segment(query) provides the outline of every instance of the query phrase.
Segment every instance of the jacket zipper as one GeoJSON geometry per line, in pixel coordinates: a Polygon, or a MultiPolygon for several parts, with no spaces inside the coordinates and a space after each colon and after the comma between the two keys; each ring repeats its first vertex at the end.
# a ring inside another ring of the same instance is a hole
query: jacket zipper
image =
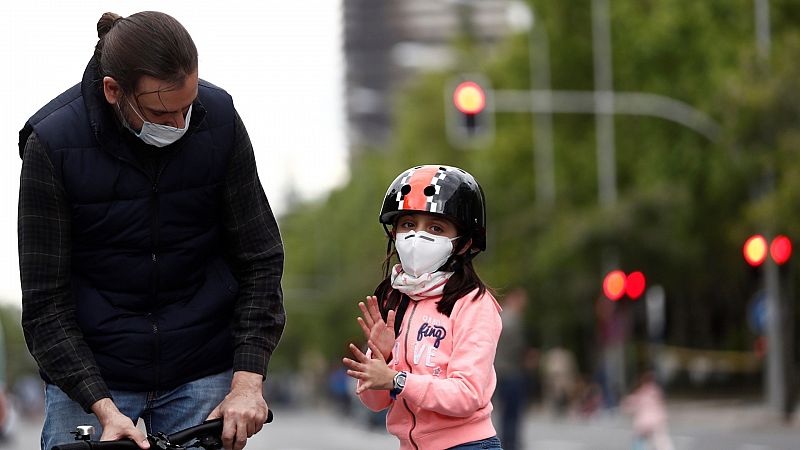
{"type": "MultiPolygon", "coordinates": [[[[152,191],[153,220],[151,226],[151,253],[152,261],[154,265],[153,269],[152,290],[151,294],[154,302],[153,307],[159,304],[158,295],[158,286],[160,282],[160,272],[158,264],[158,250],[160,243],[160,229],[159,225],[160,219],[160,213],[159,184],[160,178],[167,163],[162,161],[157,169],[154,177],[152,191]]],[[[160,366],[159,362],[160,356],[160,338],[158,324],[155,319],[152,319],[152,330],[154,334],[155,344],[154,361],[155,383],[156,389],[160,389],[160,366]]]]}
{"type": "MultiPolygon", "coordinates": [[[[167,158],[158,160],[160,163],[156,170],[155,176],[151,178],[151,173],[135,162],[114,152],[110,152],[114,157],[144,174],[152,183],[152,199],[151,203],[153,210],[153,220],[151,224],[151,259],[154,265],[152,283],[151,295],[154,302],[151,306],[154,310],[158,302],[157,296],[160,279],[158,264],[158,257],[157,250],[160,243],[160,229],[158,225],[160,220],[159,205],[159,192],[158,185],[162,174],[168,164],[175,156],[175,152],[167,158]]],[[[154,368],[155,384],[156,390],[160,389],[160,366],[159,364],[160,354],[159,326],[151,311],[145,315],[151,321],[151,329],[155,339],[154,358],[153,357],[154,368]]],[[[182,149],[175,149],[176,152],[182,149]]]]}
{"type": "Polygon", "coordinates": [[[150,319],[155,342],[154,352],[155,356],[154,366],[155,382],[155,390],[160,390],[160,367],[158,363],[158,359],[160,354],[160,348],[159,329],[158,324],[156,320],[151,313],[146,314],[150,319]]]}
{"type": "MultiPolygon", "coordinates": [[[[413,306],[408,319],[405,339],[404,342],[404,354],[406,365],[409,367],[408,372],[413,373],[411,364],[408,360],[408,337],[410,333],[410,329],[413,316],[417,306],[417,302],[413,302],[413,306]]],[[[416,427],[416,418],[405,399],[403,399],[404,406],[412,418],[412,425],[408,432],[408,436],[411,443],[416,450],[420,449],[411,435],[416,427]]]]}
{"type": "Polygon", "coordinates": [[[152,197],[153,219],[151,225],[151,240],[152,260],[155,265],[154,269],[153,288],[152,292],[154,300],[158,303],[156,297],[158,290],[158,285],[160,281],[160,277],[158,269],[158,250],[160,243],[160,208],[159,185],[160,177],[162,174],[166,164],[162,164],[156,171],[152,187],[152,197]]]}

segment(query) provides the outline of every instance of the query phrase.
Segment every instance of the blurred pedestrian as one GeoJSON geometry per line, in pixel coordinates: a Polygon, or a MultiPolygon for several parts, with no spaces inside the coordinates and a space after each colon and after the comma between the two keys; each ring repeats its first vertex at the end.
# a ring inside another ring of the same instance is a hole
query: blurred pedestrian
{"type": "Polygon", "coordinates": [[[351,407],[352,395],[350,387],[351,379],[346,374],[346,370],[337,363],[337,366],[331,369],[328,374],[328,392],[337,408],[339,414],[345,417],[351,415],[351,407]]]}
{"type": "Polygon", "coordinates": [[[622,410],[632,416],[635,436],[633,450],[644,450],[649,441],[655,450],[672,450],[673,446],[668,432],[667,419],[667,414],[662,391],[656,381],[652,371],[648,371],[642,375],[637,387],[633,392],[622,400],[622,410]]]}
{"type": "Polygon", "coordinates": [[[529,378],[533,372],[530,367],[531,355],[532,350],[527,343],[524,331],[524,312],[527,302],[527,294],[524,289],[518,288],[509,292],[503,299],[501,315],[503,330],[499,340],[495,362],[498,380],[497,390],[495,395],[498,400],[498,408],[500,423],[500,437],[506,450],[512,450],[521,449],[519,431],[522,418],[526,408],[529,390],[529,378]]]}
{"type": "Polygon", "coordinates": [[[602,388],[603,398],[603,406],[607,409],[613,409],[618,406],[620,398],[627,390],[625,355],[625,349],[630,325],[628,309],[621,306],[619,302],[611,302],[603,296],[599,296],[595,304],[595,312],[597,321],[596,336],[599,358],[597,372],[597,380],[602,388]]]}
{"type": "Polygon", "coordinates": [[[358,380],[357,393],[364,404],[374,411],[389,409],[386,421],[388,431],[399,439],[401,449],[500,449],[501,445],[491,419],[491,398],[496,386],[494,359],[501,330],[500,307],[473,267],[472,259],[486,247],[485,200],[481,187],[471,175],[456,167],[430,165],[411,168],[400,174],[390,186],[384,198],[379,218],[397,255],[401,263],[391,266],[393,251],[387,256],[384,279],[365,303],[359,303],[362,314],[358,321],[368,341],[367,354],[351,343],[354,359],[344,358],[349,375],[358,380]]]}
{"type": "Polygon", "coordinates": [[[125,17],[105,12],[97,23],[98,41],[80,82],[48,103],[28,120],[20,133],[21,174],[18,229],[24,330],[27,343],[47,384],[42,448],[72,441],[71,431],[83,424],[95,425],[104,440],[130,438],[146,449],[150,444],[135,424],[141,416],[149,432],[171,433],[209,418],[224,417],[222,439],[226,448],[241,449],[250,436],[261,429],[268,412],[262,389],[268,361],[280,338],[285,322],[280,283],[283,267],[283,248],[277,224],[258,178],[253,148],[230,94],[198,77],[198,52],[188,31],[172,16],[148,10],[125,17]]]}
{"type": "Polygon", "coordinates": [[[578,416],[583,419],[591,419],[599,411],[602,406],[602,390],[599,384],[586,374],[579,377],[575,390],[575,410],[578,416]]]}
{"type": "Polygon", "coordinates": [[[40,377],[31,374],[27,374],[18,378],[13,387],[12,392],[15,403],[18,407],[22,418],[33,421],[40,421],[44,410],[44,386],[40,377]]]}
{"type": "Polygon", "coordinates": [[[577,380],[577,365],[572,352],[565,348],[558,346],[546,351],[542,358],[543,390],[543,400],[546,407],[557,417],[563,417],[568,413],[574,397],[577,380]]]}

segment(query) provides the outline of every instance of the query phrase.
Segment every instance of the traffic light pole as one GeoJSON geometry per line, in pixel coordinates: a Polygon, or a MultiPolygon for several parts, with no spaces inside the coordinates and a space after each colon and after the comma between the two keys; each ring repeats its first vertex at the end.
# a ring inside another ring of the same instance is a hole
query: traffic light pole
{"type": "Polygon", "coordinates": [[[766,390],[765,394],[770,408],[774,411],[782,412],[786,410],[787,397],[786,362],[783,357],[785,344],[784,339],[784,318],[778,265],[768,259],[764,265],[764,273],[767,308],[767,339],[766,390]]]}
{"type": "MultiPolygon", "coordinates": [[[[766,325],[767,349],[765,397],[771,409],[787,418],[793,410],[793,382],[794,341],[790,333],[792,316],[787,315],[791,310],[782,295],[780,269],[778,265],[768,259],[764,268],[764,280],[767,297],[767,320],[766,325]]],[[[754,20],[757,56],[764,74],[769,74],[771,43],[769,0],[754,0],[754,20]]],[[[767,177],[767,183],[770,190],[774,190],[774,176],[770,167],[767,177]]]]}

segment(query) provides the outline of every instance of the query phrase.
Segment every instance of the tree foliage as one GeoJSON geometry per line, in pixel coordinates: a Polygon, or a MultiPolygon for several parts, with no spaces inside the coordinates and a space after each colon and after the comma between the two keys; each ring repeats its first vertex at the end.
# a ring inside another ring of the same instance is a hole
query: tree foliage
{"type": "MultiPolygon", "coordinates": [[[[299,205],[280,220],[287,253],[285,286],[288,326],[275,363],[293,365],[297,354],[317,349],[330,358],[342,355],[346,341],[359,339],[356,302],[372,292],[381,278],[387,240],[376,217],[386,188],[396,175],[412,165],[432,163],[460,166],[475,175],[485,189],[488,207],[488,249],[476,259],[477,271],[500,292],[522,285],[532,296],[527,318],[530,341],[545,346],[564,343],[584,356],[591,351],[595,334],[594,303],[599,296],[605,261],[610,253],[624,271],[643,270],[650,284],[662,284],[667,294],[667,341],[678,345],[722,349],[749,349],[754,336],[747,326],[747,306],[759,284],[758,273],[745,267],[740,247],[750,232],[800,234],[800,159],[797,154],[800,144],[800,71],[799,4],[790,0],[771,1],[772,49],[767,69],[759,65],[756,51],[752,1],[617,0],[611,3],[614,88],[620,91],[653,93],[680,100],[709,115],[721,125],[722,135],[716,143],[683,126],[653,117],[617,115],[615,121],[618,200],[610,209],[598,205],[594,117],[567,113],[554,116],[556,207],[546,212],[535,203],[531,116],[497,112],[495,138],[488,147],[470,151],[454,150],[446,139],[443,88],[455,73],[480,70],[490,78],[495,89],[529,89],[528,36],[516,34],[489,50],[461,39],[453,46],[461,61],[450,73],[427,73],[410,82],[394,100],[394,137],[388,149],[361,149],[353,159],[350,182],[320,202],[299,205]]],[[[593,90],[591,1],[535,1],[536,26],[545,26],[549,36],[553,90],[593,90]]]]}

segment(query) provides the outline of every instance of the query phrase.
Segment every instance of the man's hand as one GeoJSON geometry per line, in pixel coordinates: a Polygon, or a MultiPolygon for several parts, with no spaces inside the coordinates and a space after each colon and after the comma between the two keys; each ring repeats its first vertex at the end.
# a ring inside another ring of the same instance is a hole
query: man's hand
{"type": "Polygon", "coordinates": [[[223,400],[211,413],[207,419],[223,418],[223,425],[222,438],[224,449],[229,450],[240,450],[244,448],[248,438],[260,431],[267,418],[268,407],[263,397],[262,384],[263,379],[261,374],[242,371],[238,371],[234,373],[230,391],[223,400]]]}
{"type": "Polygon", "coordinates": [[[130,418],[121,413],[110,398],[104,398],[94,403],[91,407],[92,411],[97,417],[103,429],[100,441],[117,440],[127,438],[133,440],[142,449],[150,449],[150,444],[145,434],[137,428],[135,426],[130,418]]]}

